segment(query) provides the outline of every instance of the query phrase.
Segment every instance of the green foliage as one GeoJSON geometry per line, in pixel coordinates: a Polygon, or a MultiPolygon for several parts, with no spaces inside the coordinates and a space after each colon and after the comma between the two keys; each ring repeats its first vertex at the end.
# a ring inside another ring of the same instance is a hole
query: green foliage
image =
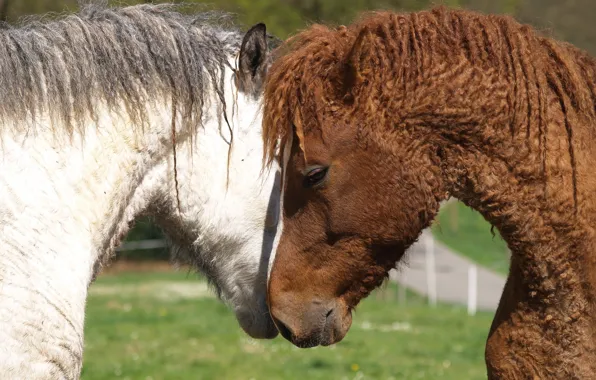
{"type": "MultiPolygon", "coordinates": [[[[172,2],[176,3],[195,4],[195,9],[218,9],[235,13],[238,17],[238,21],[246,28],[258,22],[265,22],[270,32],[281,38],[286,38],[312,23],[321,22],[335,24],[347,24],[353,21],[362,11],[384,10],[413,11],[422,9],[435,4],[442,4],[455,7],[469,7],[494,11],[501,11],[510,7],[509,3],[517,3],[519,0],[505,0],[489,2],[478,0],[445,0],[441,1],[427,0],[354,0],[347,3],[343,0],[220,0],[216,4],[212,1],[202,0],[173,0],[169,1],[157,0],[153,3],[172,2]],[[490,4],[503,4],[503,6],[486,5],[490,4]]],[[[12,22],[24,15],[71,11],[78,10],[78,0],[0,0],[8,4],[7,19],[12,22]]],[[[145,0],[110,0],[109,5],[128,5],[152,2],[145,0]]]]}
{"type": "MultiPolygon", "coordinates": [[[[280,337],[269,341],[252,340],[241,331],[230,310],[204,292],[203,283],[181,274],[128,274],[124,277],[101,277],[91,286],[86,315],[84,364],[82,374],[82,380],[125,379],[151,379],[155,380],[204,379],[214,380],[309,379],[485,379],[484,345],[492,317],[492,313],[482,313],[470,318],[463,308],[440,305],[434,310],[426,306],[420,298],[410,299],[406,307],[400,307],[395,300],[381,300],[374,294],[365,299],[355,313],[352,328],[344,340],[335,346],[310,349],[298,349],[280,337]],[[168,289],[177,289],[177,293],[163,293],[168,289]]],[[[396,297],[392,286],[386,291],[390,297],[396,297]]]]}
{"type": "Polygon", "coordinates": [[[49,12],[58,12],[73,11],[78,9],[77,0],[1,0],[7,3],[7,19],[10,21],[14,21],[22,17],[22,16],[43,14],[49,12]]]}
{"type": "MultiPolygon", "coordinates": [[[[441,4],[452,7],[459,7],[494,13],[510,13],[522,21],[532,24],[562,39],[569,41],[586,50],[596,53],[596,30],[592,25],[592,16],[596,11],[596,2],[589,0],[564,1],[556,0],[355,0],[348,2],[344,0],[221,0],[217,2],[205,0],[172,0],[169,2],[196,4],[205,9],[217,9],[235,12],[240,22],[246,27],[258,22],[265,22],[270,32],[283,39],[314,22],[322,22],[336,24],[347,24],[354,20],[362,11],[382,10],[415,11],[434,5],[441,4]]],[[[22,16],[50,12],[72,11],[78,9],[78,0],[0,0],[0,12],[5,3],[7,11],[6,18],[10,21],[14,21],[22,16]]],[[[109,0],[110,5],[147,3],[152,1],[144,0],[109,0]]],[[[163,0],[155,0],[156,3],[167,2],[163,0]]]]}
{"type": "MultiPolygon", "coordinates": [[[[142,218],[137,220],[134,226],[128,234],[125,241],[134,241],[150,239],[165,239],[162,232],[150,219],[142,218]]],[[[167,248],[161,248],[157,249],[137,250],[124,251],[117,253],[117,259],[134,260],[138,261],[159,260],[163,260],[165,261],[169,259],[169,252],[167,248]]]]}

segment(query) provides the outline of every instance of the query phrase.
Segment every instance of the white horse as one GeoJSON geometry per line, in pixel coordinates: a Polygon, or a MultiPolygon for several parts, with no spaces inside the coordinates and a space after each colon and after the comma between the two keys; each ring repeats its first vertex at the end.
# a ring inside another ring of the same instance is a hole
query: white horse
{"type": "Polygon", "coordinates": [[[175,260],[192,263],[210,279],[220,297],[232,307],[242,328],[254,338],[273,338],[277,333],[269,317],[265,299],[267,264],[276,230],[279,188],[276,170],[262,172],[261,116],[259,95],[268,64],[267,38],[264,24],[258,24],[244,34],[215,25],[222,20],[211,14],[185,16],[169,6],[142,5],[123,8],[84,7],[81,13],[0,31],[0,379],[79,379],[82,361],[84,315],[88,286],[115,250],[134,219],[143,214],[151,215],[177,247],[175,260]]]}

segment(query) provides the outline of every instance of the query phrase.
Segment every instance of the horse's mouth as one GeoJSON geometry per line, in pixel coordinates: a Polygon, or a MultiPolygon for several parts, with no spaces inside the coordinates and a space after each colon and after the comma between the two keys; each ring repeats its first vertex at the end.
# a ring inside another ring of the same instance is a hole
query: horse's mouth
{"type": "Polygon", "coordinates": [[[343,308],[334,308],[329,310],[325,313],[324,318],[315,323],[311,326],[306,326],[297,333],[294,333],[291,328],[281,321],[274,318],[275,325],[283,337],[299,348],[310,348],[318,346],[328,346],[340,342],[345,336],[351,325],[352,318],[351,309],[347,308],[344,313],[343,308]]]}

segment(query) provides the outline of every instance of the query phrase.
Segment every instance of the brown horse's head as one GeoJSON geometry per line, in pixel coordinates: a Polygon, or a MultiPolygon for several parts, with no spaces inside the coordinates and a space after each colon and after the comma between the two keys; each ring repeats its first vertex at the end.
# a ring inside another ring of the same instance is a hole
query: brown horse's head
{"type": "Polygon", "coordinates": [[[332,344],[341,340],[351,325],[352,311],[360,301],[384,281],[390,271],[435,215],[444,196],[436,151],[420,130],[394,124],[397,119],[389,117],[385,105],[393,100],[372,93],[380,86],[392,87],[395,96],[402,96],[394,80],[385,82],[385,72],[392,64],[366,52],[374,43],[372,35],[364,27],[360,31],[344,28],[336,30],[316,26],[299,35],[293,42],[292,50],[277,60],[271,70],[265,97],[265,140],[271,154],[277,145],[281,148],[284,161],[283,227],[269,278],[268,298],[271,312],[282,335],[300,347],[332,344]]]}

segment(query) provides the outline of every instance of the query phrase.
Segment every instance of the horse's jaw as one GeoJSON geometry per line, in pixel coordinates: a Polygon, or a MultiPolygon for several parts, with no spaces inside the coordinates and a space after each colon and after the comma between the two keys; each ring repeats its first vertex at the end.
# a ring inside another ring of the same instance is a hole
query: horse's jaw
{"type": "Polygon", "coordinates": [[[174,187],[173,154],[146,178],[147,188],[159,189],[152,207],[148,210],[175,246],[173,260],[181,264],[188,264],[207,277],[217,295],[233,310],[242,329],[250,336],[256,338],[273,338],[278,334],[268,313],[266,301],[266,280],[269,258],[277,228],[277,216],[279,212],[279,174],[276,167],[262,171],[261,158],[260,107],[257,102],[238,94],[235,99],[231,98],[227,109],[236,108],[234,114],[229,116],[227,122],[221,118],[212,117],[196,134],[178,147],[176,164],[178,191],[174,187]]]}

